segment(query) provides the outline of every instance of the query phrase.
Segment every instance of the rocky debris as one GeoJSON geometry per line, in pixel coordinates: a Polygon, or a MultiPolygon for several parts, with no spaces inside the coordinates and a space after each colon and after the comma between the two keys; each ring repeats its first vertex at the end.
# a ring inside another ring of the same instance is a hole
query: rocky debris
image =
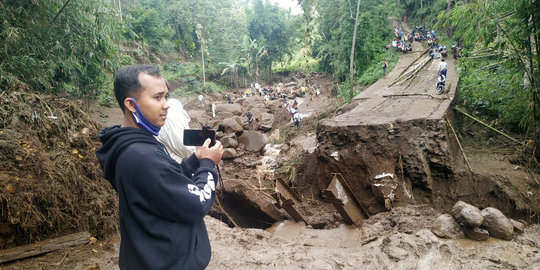
{"type": "Polygon", "coordinates": [[[238,142],[243,145],[244,145],[244,149],[247,151],[259,151],[264,148],[264,147],[266,143],[266,137],[262,134],[258,132],[250,131],[244,131],[240,137],[238,138],[238,142]]]}
{"type": "Polygon", "coordinates": [[[521,233],[525,232],[524,231],[525,225],[521,222],[517,221],[513,219],[510,219],[511,224],[512,223],[514,230],[514,232],[521,233]]]}
{"type": "Polygon", "coordinates": [[[223,103],[219,103],[221,104],[216,104],[216,114],[219,114],[224,112],[228,112],[238,116],[242,115],[243,111],[242,105],[234,103],[233,104],[223,103]]]}
{"type": "Polygon", "coordinates": [[[453,217],[449,214],[443,214],[438,217],[433,224],[431,228],[431,232],[440,237],[443,238],[453,239],[458,238],[463,238],[464,234],[460,226],[453,217]]]}
{"type": "Polygon", "coordinates": [[[238,155],[237,151],[233,148],[224,148],[224,153],[223,151],[222,159],[232,159],[237,157],[238,155]]]}
{"type": "Polygon", "coordinates": [[[511,240],[514,232],[521,233],[524,231],[525,224],[508,218],[498,209],[491,207],[487,207],[481,211],[476,207],[459,200],[452,209],[452,216],[448,214],[441,215],[432,225],[432,231],[440,237],[447,238],[447,235],[454,233],[454,230],[460,226],[456,227],[452,225],[454,221],[458,225],[457,221],[461,223],[464,234],[470,239],[477,241],[486,241],[489,236],[505,240],[511,240]],[[448,216],[452,217],[453,222],[448,219],[448,216]]]}
{"type": "Polygon", "coordinates": [[[267,131],[272,129],[274,124],[274,115],[272,114],[267,113],[263,113],[260,117],[256,117],[259,119],[260,125],[260,129],[264,131],[267,131]]]}
{"type": "Polygon", "coordinates": [[[482,225],[483,219],[481,212],[478,208],[466,203],[462,201],[458,201],[454,206],[451,211],[452,215],[458,222],[463,223],[463,225],[468,226],[473,228],[478,227],[482,225]]]}
{"type": "Polygon", "coordinates": [[[235,138],[235,137],[234,133],[233,135],[228,135],[221,138],[220,141],[222,144],[224,148],[237,148],[238,146],[238,142],[235,138]]]}
{"type": "Polygon", "coordinates": [[[487,230],[479,228],[480,227],[474,227],[464,226],[463,229],[463,231],[466,237],[472,240],[477,241],[487,241],[489,238],[489,233],[487,230]]]}
{"type": "Polygon", "coordinates": [[[233,118],[228,118],[223,120],[221,126],[223,126],[224,132],[227,133],[236,132],[240,132],[244,130],[241,124],[240,124],[233,118]]]}
{"type": "Polygon", "coordinates": [[[487,207],[481,211],[484,221],[482,225],[488,229],[490,236],[497,238],[505,240],[510,240],[513,235],[513,226],[511,222],[502,212],[495,208],[487,207]]]}

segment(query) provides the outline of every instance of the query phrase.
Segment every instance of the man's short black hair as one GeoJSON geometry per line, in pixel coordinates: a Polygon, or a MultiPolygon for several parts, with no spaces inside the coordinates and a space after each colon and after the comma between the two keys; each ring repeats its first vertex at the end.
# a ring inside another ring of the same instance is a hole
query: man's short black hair
{"type": "Polygon", "coordinates": [[[137,92],[141,90],[141,86],[137,76],[142,73],[157,77],[161,77],[159,70],[156,67],[147,65],[133,65],[122,68],[116,72],[114,82],[114,93],[118,103],[123,112],[125,108],[123,103],[125,99],[133,94],[133,92],[137,92]]]}

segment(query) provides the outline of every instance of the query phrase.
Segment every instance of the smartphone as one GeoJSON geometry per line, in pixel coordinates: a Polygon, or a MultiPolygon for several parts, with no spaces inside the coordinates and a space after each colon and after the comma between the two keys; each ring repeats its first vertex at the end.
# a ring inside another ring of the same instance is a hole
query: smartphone
{"type": "Polygon", "coordinates": [[[214,144],[215,146],[215,134],[216,134],[215,130],[209,129],[185,129],[184,132],[183,143],[187,146],[202,146],[206,139],[210,138],[211,140],[210,146],[211,148],[214,144]]]}

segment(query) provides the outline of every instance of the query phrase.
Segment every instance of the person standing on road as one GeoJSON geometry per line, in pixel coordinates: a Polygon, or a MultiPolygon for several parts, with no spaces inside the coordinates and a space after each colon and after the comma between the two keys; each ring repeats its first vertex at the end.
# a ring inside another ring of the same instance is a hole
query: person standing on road
{"type": "Polygon", "coordinates": [[[210,245],[204,219],[215,199],[215,180],[217,176],[214,166],[220,162],[223,152],[223,147],[219,141],[211,148],[209,139],[188,158],[184,159],[180,164],[170,157],[161,143],[156,138],[167,117],[169,92],[165,82],[156,67],[136,65],[123,68],[116,73],[114,81],[114,93],[124,116],[123,124],[100,130],[98,135],[102,145],[96,153],[105,177],[119,194],[119,215],[121,239],[119,259],[119,268],[127,269],[203,269],[208,265],[211,255],[210,245]]]}
{"type": "Polygon", "coordinates": [[[383,59],[383,66],[382,64],[383,72],[383,77],[387,76],[386,75],[387,67],[387,61],[386,63],[385,59],[383,59]]]}
{"type": "Polygon", "coordinates": [[[440,75],[444,75],[446,78],[447,72],[447,63],[446,63],[444,58],[442,58],[440,64],[439,62],[438,70],[438,74],[440,75]]]}

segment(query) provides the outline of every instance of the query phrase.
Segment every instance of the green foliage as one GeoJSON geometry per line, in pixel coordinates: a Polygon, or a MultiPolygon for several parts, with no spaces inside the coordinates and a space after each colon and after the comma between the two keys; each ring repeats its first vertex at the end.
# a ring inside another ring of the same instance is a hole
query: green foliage
{"type": "Polygon", "coordinates": [[[355,84],[366,86],[370,85],[374,83],[378,80],[383,77],[382,62],[385,59],[388,65],[387,70],[387,74],[391,71],[397,63],[399,59],[399,53],[397,53],[392,50],[386,50],[385,54],[380,54],[376,55],[377,58],[372,61],[370,66],[363,72],[361,76],[355,79],[355,84]]]}
{"type": "MultiPolygon", "coordinates": [[[[356,7],[356,1],[350,1],[350,6],[348,1],[330,2],[323,2],[318,3],[317,10],[320,14],[319,18],[320,22],[318,38],[314,41],[313,50],[313,54],[321,58],[320,63],[320,67],[322,70],[334,73],[341,82],[348,78],[349,70],[349,65],[355,12],[351,7],[356,7]]],[[[361,1],[354,61],[354,74],[362,74],[372,65],[380,60],[381,56],[385,54],[385,44],[391,40],[393,32],[388,22],[388,18],[392,10],[399,10],[399,5],[380,0],[361,1]]]]}
{"type": "Polygon", "coordinates": [[[222,86],[213,82],[206,82],[205,84],[201,81],[193,77],[186,77],[182,79],[184,86],[179,89],[179,94],[178,91],[173,92],[175,96],[186,96],[198,94],[203,93],[220,92],[224,89],[222,86]]]}
{"type": "Polygon", "coordinates": [[[527,128],[535,142],[535,156],[540,161],[540,58],[539,54],[540,30],[540,5],[535,1],[491,0],[487,1],[473,1],[467,4],[458,5],[451,10],[440,14],[438,27],[444,28],[455,32],[456,37],[460,38],[465,48],[465,56],[471,56],[470,60],[477,63],[465,61],[464,66],[466,68],[462,77],[466,86],[479,91],[484,90],[481,97],[475,93],[468,93],[465,87],[460,87],[463,92],[462,102],[470,101],[473,105],[466,103],[469,108],[479,112],[513,129],[517,129],[518,120],[523,129],[527,128]],[[482,65],[489,65],[488,69],[483,70],[482,65]],[[496,58],[499,62],[493,63],[492,57],[496,58]],[[477,69],[467,73],[471,67],[477,69]],[[477,89],[481,86],[487,87],[487,89],[477,89]]]}
{"type": "Polygon", "coordinates": [[[490,119],[493,125],[501,127],[518,132],[523,132],[525,127],[521,126],[520,124],[527,111],[527,93],[522,89],[523,74],[515,70],[510,66],[503,64],[498,64],[498,60],[494,59],[483,59],[481,60],[462,60],[460,63],[461,68],[458,100],[459,104],[474,114],[490,119]]]}
{"type": "Polygon", "coordinates": [[[269,70],[268,68],[271,67],[273,62],[281,61],[286,55],[291,53],[290,46],[295,33],[293,22],[287,15],[286,11],[276,6],[271,4],[267,1],[263,2],[262,0],[253,0],[253,9],[246,9],[246,15],[247,13],[249,36],[255,41],[264,42],[267,58],[265,59],[260,59],[262,66],[269,70]]]}
{"type": "Polygon", "coordinates": [[[191,76],[192,77],[197,75],[201,72],[197,64],[192,62],[182,62],[175,61],[167,63],[160,65],[161,74],[166,80],[171,81],[177,80],[183,77],[187,77],[191,76]]]}
{"type": "Polygon", "coordinates": [[[30,3],[20,3],[16,1],[2,1],[0,5],[0,38],[2,42],[0,48],[0,87],[4,88],[16,79],[29,84],[33,89],[44,92],[56,94],[68,94],[78,97],[95,97],[99,95],[103,87],[110,79],[110,73],[117,69],[119,62],[117,44],[120,32],[119,24],[114,13],[108,3],[103,1],[72,1],[59,13],[65,1],[43,0],[30,3]]]}
{"type": "Polygon", "coordinates": [[[126,38],[131,37],[148,45],[153,52],[166,52],[172,49],[172,43],[170,39],[172,35],[172,31],[165,23],[165,19],[159,9],[146,6],[136,6],[128,10],[130,16],[126,16],[126,23],[131,31],[126,31],[125,34],[126,38]],[[167,46],[163,45],[167,42],[167,46]]]}

